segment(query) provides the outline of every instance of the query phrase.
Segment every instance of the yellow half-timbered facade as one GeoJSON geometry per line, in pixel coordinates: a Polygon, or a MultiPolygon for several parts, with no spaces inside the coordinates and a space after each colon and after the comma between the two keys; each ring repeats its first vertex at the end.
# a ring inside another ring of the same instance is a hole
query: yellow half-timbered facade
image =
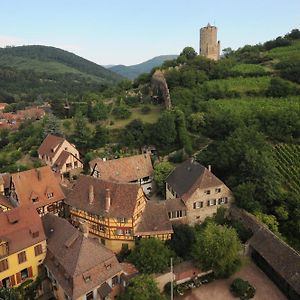
{"type": "Polygon", "coordinates": [[[39,272],[46,255],[46,239],[40,217],[33,207],[21,207],[19,208],[15,208],[0,214],[0,288],[2,287],[9,288],[18,286],[27,280],[31,279],[35,280],[39,272]]]}
{"type": "Polygon", "coordinates": [[[73,225],[84,228],[90,234],[97,238],[107,247],[115,252],[119,252],[122,248],[129,249],[133,248],[135,243],[135,239],[145,237],[156,237],[163,240],[171,239],[172,229],[165,207],[148,201],[140,185],[112,182],[106,181],[89,176],[81,175],[72,191],[67,198],[66,202],[70,213],[70,219],[73,225]]]}

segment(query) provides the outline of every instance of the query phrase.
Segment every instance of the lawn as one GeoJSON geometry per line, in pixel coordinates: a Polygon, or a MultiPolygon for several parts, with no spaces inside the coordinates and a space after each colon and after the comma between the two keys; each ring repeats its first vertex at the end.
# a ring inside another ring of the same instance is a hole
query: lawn
{"type": "Polygon", "coordinates": [[[110,116],[107,122],[109,130],[110,129],[118,129],[123,128],[128,124],[135,119],[139,119],[145,123],[149,123],[151,124],[155,123],[158,119],[160,115],[160,114],[163,110],[163,107],[158,105],[148,105],[151,109],[151,111],[147,114],[145,114],[141,113],[141,107],[133,108],[131,110],[132,114],[131,115],[128,119],[121,120],[117,120],[114,116],[110,116]],[[112,121],[113,123],[114,124],[110,125],[112,121]]]}

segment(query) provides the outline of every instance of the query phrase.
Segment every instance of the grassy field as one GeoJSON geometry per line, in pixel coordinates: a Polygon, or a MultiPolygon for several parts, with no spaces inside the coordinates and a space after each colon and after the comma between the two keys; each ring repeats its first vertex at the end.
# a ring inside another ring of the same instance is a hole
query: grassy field
{"type": "Polygon", "coordinates": [[[262,74],[266,73],[266,68],[263,67],[258,65],[252,64],[239,64],[235,66],[230,70],[239,74],[244,75],[250,75],[259,73],[262,74]]]}
{"type": "Polygon", "coordinates": [[[279,110],[283,108],[288,111],[296,111],[300,112],[300,96],[293,96],[285,98],[279,98],[255,97],[251,97],[240,99],[232,99],[212,100],[205,103],[205,107],[212,109],[224,110],[232,112],[251,112],[252,110],[261,111],[268,111],[279,110]]]}
{"type": "Polygon", "coordinates": [[[300,41],[295,41],[291,46],[283,47],[278,47],[271,50],[266,53],[266,56],[270,57],[270,58],[282,61],[287,59],[288,58],[291,60],[295,59],[299,60],[300,58],[300,41]]]}
{"type": "Polygon", "coordinates": [[[143,121],[145,123],[151,123],[151,124],[155,123],[158,119],[160,114],[163,110],[163,106],[153,105],[148,105],[151,109],[151,111],[147,114],[145,114],[141,113],[141,107],[131,109],[132,114],[131,114],[130,118],[123,120],[118,120],[114,118],[116,117],[110,116],[107,122],[108,128],[115,129],[119,129],[124,127],[133,120],[135,119],[139,119],[143,121]],[[113,122],[112,126],[110,124],[113,122]]]}
{"type": "Polygon", "coordinates": [[[252,77],[242,78],[242,77],[223,79],[215,80],[211,80],[206,83],[209,87],[214,87],[217,83],[221,88],[225,88],[231,91],[235,91],[240,93],[243,94],[250,91],[254,92],[258,92],[265,91],[267,88],[269,84],[271,78],[268,76],[262,76],[260,77],[252,77]]]}

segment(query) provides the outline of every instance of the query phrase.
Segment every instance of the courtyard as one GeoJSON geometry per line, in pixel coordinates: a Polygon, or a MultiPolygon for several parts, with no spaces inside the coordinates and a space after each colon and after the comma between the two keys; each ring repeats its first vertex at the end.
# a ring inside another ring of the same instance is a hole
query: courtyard
{"type": "Polygon", "coordinates": [[[179,296],[175,297],[175,300],[207,300],[211,299],[216,300],[234,300],[238,299],[231,294],[229,289],[232,282],[235,278],[239,277],[246,280],[256,288],[256,293],[253,299],[262,300],[284,300],[288,299],[285,296],[269,278],[252,262],[248,262],[240,271],[236,273],[228,279],[217,280],[211,283],[205,284],[198,288],[196,288],[191,291],[183,296],[179,296]]]}

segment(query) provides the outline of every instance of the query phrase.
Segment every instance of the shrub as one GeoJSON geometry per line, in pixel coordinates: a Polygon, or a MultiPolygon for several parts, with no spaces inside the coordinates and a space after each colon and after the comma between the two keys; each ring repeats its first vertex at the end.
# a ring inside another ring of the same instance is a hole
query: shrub
{"type": "Polygon", "coordinates": [[[146,105],[141,108],[141,113],[144,114],[148,114],[151,110],[152,109],[148,106],[146,105]]]}
{"type": "Polygon", "coordinates": [[[231,293],[236,297],[238,297],[242,300],[250,299],[254,297],[256,291],[254,287],[247,281],[244,280],[240,278],[236,278],[231,285],[230,288],[231,293]]]}
{"type": "Polygon", "coordinates": [[[122,105],[115,107],[112,112],[114,116],[118,119],[126,119],[130,117],[131,113],[125,106],[120,106],[122,105]]]}

